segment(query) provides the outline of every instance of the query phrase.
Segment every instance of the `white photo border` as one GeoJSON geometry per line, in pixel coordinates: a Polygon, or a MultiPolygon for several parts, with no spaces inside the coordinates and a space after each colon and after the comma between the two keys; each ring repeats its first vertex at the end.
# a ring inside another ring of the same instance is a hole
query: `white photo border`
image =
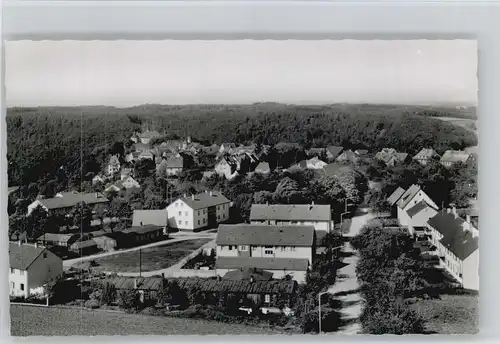
{"type": "MultiPolygon", "coordinates": [[[[479,194],[481,209],[481,253],[480,334],[473,336],[450,337],[444,336],[401,336],[367,337],[357,335],[353,337],[330,336],[276,336],[259,338],[261,342],[282,341],[305,341],[366,342],[379,341],[414,342],[460,340],[471,341],[496,342],[500,332],[499,316],[500,302],[497,293],[500,278],[495,265],[500,259],[500,231],[496,227],[495,215],[500,193],[499,161],[496,147],[500,147],[500,136],[497,130],[500,126],[500,67],[500,1],[368,1],[120,1],[2,1],[2,33],[2,81],[5,73],[4,54],[4,40],[71,40],[182,39],[197,40],[230,39],[425,39],[477,39],[479,58],[478,74],[479,80],[479,120],[480,144],[479,194]]],[[[255,340],[255,336],[215,336],[158,337],[129,336],[125,337],[71,337],[77,342],[105,342],[200,341],[207,342],[255,340]]],[[[1,228],[6,232],[8,227],[7,200],[6,121],[4,116],[0,123],[0,159],[2,175],[0,187],[1,228]]],[[[7,279],[1,278],[0,283],[0,333],[3,341],[11,341],[7,279]]],[[[7,237],[5,233],[0,235],[1,275],[7,276],[8,260],[7,237]]],[[[5,114],[5,86],[2,82],[1,103],[3,117],[5,114]]],[[[30,337],[27,342],[37,342],[45,339],[41,337],[30,337]]],[[[67,341],[69,338],[50,338],[51,341],[67,341]]]]}

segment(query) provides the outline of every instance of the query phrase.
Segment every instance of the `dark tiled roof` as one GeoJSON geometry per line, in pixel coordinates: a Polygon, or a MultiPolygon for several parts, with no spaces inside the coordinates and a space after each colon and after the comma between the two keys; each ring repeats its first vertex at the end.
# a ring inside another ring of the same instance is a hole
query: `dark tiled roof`
{"type": "Polygon", "coordinates": [[[105,196],[100,193],[75,193],[69,192],[67,193],[62,193],[63,197],[57,197],[37,200],[42,204],[49,210],[54,209],[74,207],[79,203],[83,202],[87,204],[105,203],[109,201],[105,196]]]}
{"type": "Polygon", "coordinates": [[[218,257],[216,261],[216,268],[221,269],[256,268],[266,270],[277,270],[284,271],[282,270],[295,271],[308,271],[309,263],[308,259],[290,258],[272,258],[250,257],[218,257]]]}
{"type": "Polygon", "coordinates": [[[277,246],[299,246],[312,247],[314,240],[314,226],[308,226],[272,225],[246,224],[239,224],[235,225],[220,225],[218,229],[216,240],[216,245],[249,245],[264,246],[268,245],[277,246]]]}
{"type": "Polygon", "coordinates": [[[168,219],[167,212],[164,208],[163,210],[134,210],[133,215],[132,226],[137,227],[135,226],[154,225],[162,227],[167,226],[168,219]]]}
{"type": "Polygon", "coordinates": [[[328,146],[326,149],[326,150],[333,158],[337,158],[341,153],[343,151],[343,147],[337,146],[328,146]]]}
{"type": "Polygon", "coordinates": [[[421,189],[419,185],[413,184],[408,190],[407,189],[398,202],[398,206],[402,209],[404,209],[408,204],[421,189]]]}
{"type": "MultiPolygon", "coordinates": [[[[196,287],[202,292],[216,292],[258,294],[256,293],[273,294],[282,294],[280,293],[290,294],[294,292],[297,285],[295,281],[274,280],[268,281],[256,281],[252,282],[244,280],[237,281],[233,280],[221,280],[202,278],[172,278],[167,281],[176,281],[181,289],[186,290],[196,287]]],[[[136,283],[138,289],[159,291],[162,284],[162,278],[143,278],[117,277],[104,280],[114,285],[118,289],[133,289],[136,283]]]]}
{"type": "Polygon", "coordinates": [[[252,277],[254,281],[267,281],[272,279],[273,273],[266,271],[254,268],[240,268],[242,269],[233,270],[226,273],[223,277],[224,279],[235,280],[250,280],[252,277]]]}
{"type": "Polygon", "coordinates": [[[153,232],[161,230],[163,230],[162,227],[154,225],[146,225],[144,226],[136,227],[132,227],[124,230],[123,233],[129,234],[130,233],[135,233],[140,234],[144,233],[153,232]]]}
{"type": "Polygon", "coordinates": [[[214,191],[210,192],[201,193],[191,196],[179,198],[189,206],[195,210],[209,207],[223,204],[231,202],[221,193],[214,191]]]}
{"type": "Polygon", "coordinates": [[[425,201],[421,201],[411,208],[407,210],[407,214],[411,217],[415,216],[417,214],[428,207],[432,207],[428,205],[425,201]]]}
{"type": "Polygon", "coordinates": [[[327,205],[295,204],[291,205],[273,204],[275,205],[259,204],[252,204],[250,215],[250,220],[262,221],[263,220],[283,220],[306,221],[331,221],[331,206],[327,205]]]}
{"type": "Polygon", "coordinates": [[[27,270],[27,269],[46,248],[41,246],[35,247],[34,245],[26,244],[21,244],[14,242],[9,242],[9,258],[10,268],[23,270],[27,270]]]}
{"type": "Polygon", "coordinates": [[[478,241],[477,237],[473,237],[470,231],[465,231],[463,226],[465,221],[461,218],[454,215],[454,214],[441,211],[429,220],[428,224],[434,228],[443,235],[443,237],[440,242],[456,256],[462,260],[466,258],[478,248],[478,241]]]}
{"type": "Polygon", "coordinates": [[[398,187],[389,197],[387,200],[388,203],[392,206],[398,202],[398,201],[402,196],[405,192],[404,188],[398,187]]]}

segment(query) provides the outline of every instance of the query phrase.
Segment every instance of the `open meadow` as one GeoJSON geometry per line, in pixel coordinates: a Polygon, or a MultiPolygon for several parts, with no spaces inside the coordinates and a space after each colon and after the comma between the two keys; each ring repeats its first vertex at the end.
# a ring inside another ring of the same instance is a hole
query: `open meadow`
{"type": "Polygon", "coordinates": [[[205,335],[209,334],[216,335],[257,334],[279,334],[278,330],[262,327],[256,327],[237,324],[230,324],[198,320],[127,314],[100,310],[94,311],[79,309],[11,305],[10,309],[11,321],[11,336],[57,336],[80,335],[86,336],[107,335],[194,335],[205,335]]]}

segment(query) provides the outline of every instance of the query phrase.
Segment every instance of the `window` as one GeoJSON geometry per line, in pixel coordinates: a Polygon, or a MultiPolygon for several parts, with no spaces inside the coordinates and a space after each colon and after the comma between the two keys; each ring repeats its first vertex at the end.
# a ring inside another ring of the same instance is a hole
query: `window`
{"type": "Polygon", "coordinates": [[[23,291],[24,291],[24,285],[22,282],[20,285],[20,290],[23,291]]]}
{"type": "Polygon", "coordinates": [[[20,275],[23,276],[24,274],[24,270],[20,270],[20,275]]]}
{"type": "Polygon", "coordinates": [[[203,219],[203,223],[206,224],[207,223],[207,219],[203,219]]]}
{"type": "Polygon", "coordinates": [[[178,215],[181,216],[182,214],[181,210],[180,212],[179,210],[178,215]]]}
{"type": "Polygon", "coordinates": [[[248,246],[246,245],[240,245],[239,247],[239,251],[248,251],[248,246]]]}
{"type": "Polygon", "coordinates": [[[185,225],[188,225],[188,221],[185,221],[185,225]]]}
{"type": "Polygon", "coordinates": [[[182,223],[181,219],[180,221],[179,219],[178,224],[181,225],[182,223]]]}
{"type": "Polygon", "coordinates": [[[199,217],[201,213],[200,214],[200,210],[199,209],[197,213],[198,215],[199,217]]]}
{"type": "Polygon", "coordinates": [[[185,215],[186,216],[188,216],[188,212],[186,210],[185,215]]]}
{"type": "Polygon", "coordinates": [[[220,220],[220,216],[218,215],[217,214],[217,219],[220,220]]]}
{"type": "Polygon", "coordinates": [[[283,246],[279,249],[281,249],[281,252],[285,252],[286,251],[286,247],[283,246]]]}
{"type": "Polygon", "coordinates": [[[198,220],[198,225],[200,225],[200,220],[198,220]]]}
{"type": "Polygon", "coordinates": [[[15,269],[11,268],[10,270],[11,274],[14,274],[15,273],[15,269]]]}
{"type": "Polygon", "coordinates": [[[268,294],[265,295],[265,301],[264,299],[265,303],[270,303],[271,299],[270,301],[270,295],[268,294]]]}
{"type": "Polygon", "coordinates": [[[43,254],[43,258],[46,259],[47,259],[47,254],[45,251],[43,254]]]}
{"type": "Polygon", "coordinates": [[[179,205],[178,201],[177,203],[176,201],[175,206],[178,207],[179,205]]]}
{"type": "Polygon", "coordinates": [[[266,250],[263,252],[267,255],[272,255],[273,253],[273,251],[271,250],[266,250]]]}

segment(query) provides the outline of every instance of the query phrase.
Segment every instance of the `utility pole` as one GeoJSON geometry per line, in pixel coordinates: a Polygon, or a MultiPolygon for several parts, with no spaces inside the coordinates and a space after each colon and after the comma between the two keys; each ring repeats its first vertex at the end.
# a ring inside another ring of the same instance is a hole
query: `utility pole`
{"type": "Polygon", "coordinates": [[[142,250],[140,247],[139,252],[139,277],[142,277],[142,250]]]}
{"type": "Polygon", "coordinates": [[[329,292],[322,292],[318,293],[318,303],[319,301],[318,310],[318,333],[321,334],[322,330],[322,322],[321,305],[321,297],[324,293],[325,294],[329,292]]]}

